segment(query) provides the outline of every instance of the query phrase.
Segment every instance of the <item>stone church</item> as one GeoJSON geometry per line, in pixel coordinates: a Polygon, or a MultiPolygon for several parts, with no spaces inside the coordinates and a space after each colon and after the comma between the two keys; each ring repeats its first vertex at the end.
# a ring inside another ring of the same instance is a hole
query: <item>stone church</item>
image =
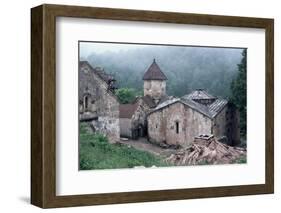
{"type": "Polygon", "coordinates": [[[154,59],[152,63],[143,76],[144,86],[144,96],[136,99],[134,103],[128,104],[120,104],[120,131],[121,137],[127,137],[135,139],[139,137],[147,137],[149,141],[154,143],[181,146],[187,146],[194,141],[195,137],[201,135],[208,135],[212,134],[218,138],[224,138],[229,145],[235,145],[240,143],[239,117],[239,113],[235,106],[224,99],[213,96],[203,89],[198,89],[180,98],[169,96],[166,93],[166,86],[167,78],[154,59]]]}

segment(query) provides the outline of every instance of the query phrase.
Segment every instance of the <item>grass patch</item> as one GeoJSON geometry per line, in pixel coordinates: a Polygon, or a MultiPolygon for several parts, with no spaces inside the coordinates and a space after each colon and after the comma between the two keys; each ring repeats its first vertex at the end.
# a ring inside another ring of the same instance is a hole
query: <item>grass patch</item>
{"type": "Polygon", "coordinates": [[[236,160],[235,163],[242,164],[247,163],[247,157],[246,156],[242,156],[236,160]]]}
{"type": "Polygon", "coordinates": [[[163,160],[159,157],[147,152],[138,150],[132,147],[127,147],[126,145],[110,144],[107,138],[100,134],[94,134],[89,132],[88,129],[87,124],[83,123],[80,126],[80,133],[79,156],[79,164],[80,170],[105,169],[128,168],[132,168],[136,166],[141,166],[150,167],[154,165],[158,167],[165,166],[170,166],[166,163],[163,160]]]}

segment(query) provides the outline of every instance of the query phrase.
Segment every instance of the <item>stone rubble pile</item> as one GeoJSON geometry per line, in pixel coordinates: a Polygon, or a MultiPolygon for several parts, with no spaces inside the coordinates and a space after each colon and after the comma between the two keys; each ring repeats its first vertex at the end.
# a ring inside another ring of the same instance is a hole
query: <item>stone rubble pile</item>
{"type": "Polygon", "coordinates": [[[196,137],[192,145],[188,147],[180,149],[179,151],[173,154],[166,158],[166,161],[175,165],[181,166],[188,165],[194,165],[217,164],[224,164],[237,163],[241,163],[246,161],[246,148],[235,147],[229,146],[220,142],[212,135],[201,135],[196,137]]]}

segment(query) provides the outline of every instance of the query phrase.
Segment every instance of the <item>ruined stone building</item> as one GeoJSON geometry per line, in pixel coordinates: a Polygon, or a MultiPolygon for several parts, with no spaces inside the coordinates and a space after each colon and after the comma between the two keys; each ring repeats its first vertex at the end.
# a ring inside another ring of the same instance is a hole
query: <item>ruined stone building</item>
{"type": "Polygon", "coordinates": [[[79,118],[80,122],[88,122],[92,128],[94,132],[98,132],[103,134],[107,136],[110,142],[115,142],[120,140],[119,108],[119,103],[117,98],[114,94],[115,84],[115,80],[112,76],[107,74],[103,69],[99,68],[94,68],[86,61],[80,61],[79,64],[79,118]]]}
{"type": "Polygon", "coordinates": [[[119,108],[120,112],[120,130],[121,137],[129,137],[135,139],[142,137],[147,136],[149,141],[154,143],[163,144],[186,146],[193,142],[194,138],[199,135],[211,134],[219,138],[226,137],[226,142],[231,145],[240,143],[239,124],[239,114],[235,106],[231,104],[226,100],[215,97],[209,94],[205,90],[201,89],[196,90],[180,98],[171,97],[166,94],[166,84],[167,78],[154,59],[153,62],[143,76],[144,86],[144,96],[136,99],[134,103],[128,104],[120,104],[119,108]]]}

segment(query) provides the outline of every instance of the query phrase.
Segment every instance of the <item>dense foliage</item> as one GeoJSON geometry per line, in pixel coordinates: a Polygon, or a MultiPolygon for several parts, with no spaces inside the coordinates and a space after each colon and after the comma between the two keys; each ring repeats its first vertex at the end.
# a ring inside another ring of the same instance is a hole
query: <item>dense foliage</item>
{"type": "Polygon", "coordinates": [[[164,163],[161,158],[147,152],[134,149],[133,147],[128,147],[125,145],[110,144],[107,138],[100,134],[94,134],[87,131],[87,124],[83,123],[80,126],[79,160],[79,164],[80,170],[103,169],[129,168],[137,166],[141,166],[150,167],[154,165],[158,167],[161,166],[168,166],[168,164],[164,163]]]}
{"type": "Polygon", "coordinates": [[[242,53],[242,59],[240,63],[238,65],[238,74],[236,78],[232,81],[231,88],[232,96],[231,94],[231,99],[234,104],[238,107],[240,114],[240,129],[242,134],[245,135],[246,133],[246,129],[247,115],[246,117],[247,111],[247,90],[246,92],[247,86],[246,78],[247,72],[247,56],[246,51],[245,49],[242,53]]]}
{"type": "Polygon", "coordinates": [[[131,88],[120,88],[115,91],[115,94],[118,98],[120,103],[125,104],[133,102],[135,100],[136,96],[138,96],[142,95],[142,92],[137,92],[135,89],[131,88]]]}

